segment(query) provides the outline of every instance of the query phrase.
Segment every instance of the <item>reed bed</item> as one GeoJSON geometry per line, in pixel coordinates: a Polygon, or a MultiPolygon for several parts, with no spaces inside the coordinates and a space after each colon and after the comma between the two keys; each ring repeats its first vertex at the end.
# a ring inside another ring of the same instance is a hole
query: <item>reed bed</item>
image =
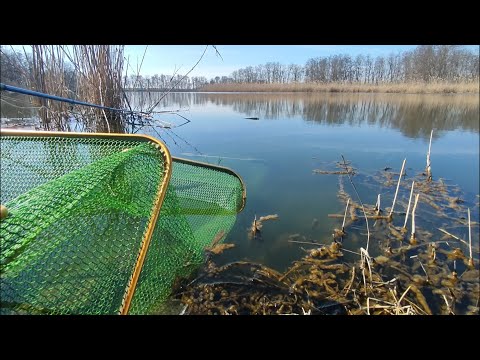
{"type": "Polygon", "coordinates": [[[400,83],[381,83],[377,84],[347,83],[290,83],[286,84],[282,83],[261,84],[257,83],[241,83],[209,84],[199,89],[199,91],[212,92],[326,92],[365,93],[402,93],[406,94],[410,93],[421,94],[455,94],[472,93],[477,94],[480,92],[479,87],[479,81],[475,82],[460,82],[456,83],[446,82],[440,82],[424,83],[420,82],[400,83]]]}
{"type": "MultiPolygon", "coordinates": [[[[32,45],[33,67],[28,83],[31,89],[52,95],[60,96],[113,108],[122,109],[127,106],[124,99],[122,79],[124,70],[124,46],[94,45],[76,45],[68,47],[57,45],[32,45]],[[73,77],[71,70],[73,66],[73,77]]],[[[73,126],[80,123],[83,131],[110,132],[123,132],[124,126],[124,120],[119,112],[82,106],[73,106],[64,102],[54,101],[36,97],[32,97],[32,103],[40,107],[39,112],[42,127],[47,130],[56,130],[71,131],[73,126]]]]}

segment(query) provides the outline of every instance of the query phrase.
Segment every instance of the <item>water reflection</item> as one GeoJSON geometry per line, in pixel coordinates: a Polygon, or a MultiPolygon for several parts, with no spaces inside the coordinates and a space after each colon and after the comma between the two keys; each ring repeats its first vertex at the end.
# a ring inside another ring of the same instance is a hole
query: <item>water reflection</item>
{"type": "MultiPolygon", "coordinates": [[[[187,109],[193,107],[211,105],[218,107],[227,107],[247,117],[257,117],[270,120],[299,117],[308,122],[324,125],[347,125],[352,126],[369,125],[397,129],[405,136],[412,138],[428,138],[432,128],[442,131],[461,130],[479,133],[479,95],[429,95],[407,94],[341,94],[285,93],[281,94],[249,93],[190,93],[184,92],[165,94],[154,92],[127,92],[132,109],[145,111],[158,102],[155,111],[187,109]]],[[[2,94],[1,118],[27,118],[36,116],[36,111],[25,96],[8,95],[2,94]]],[[[441,136],[442,132],[435,132],[435,136],[441,136]]]]}
{"type": "Polygon", "coordinates": [[[1,93],[0,99],[1,97],[0,113],[2,118],[9,119],[26,119],[34,117],[38,114],[38,107],[33,106],[30,101],[28,97],[23,95],[10,93],[9,94],[5,91],[1,93]]]}
{"type": "MultiPolygon", "coordinates": [[[[472,132],[479,132],[479,102],[478,95],[431,95],[405,94],[314,94],[304,93],[300,94],[228,93],[172,93],[163,99],[157,109],[180,109],[211,104],[220,107],[231,107],[234,111],[242,114],[246,117],[258,117],[262,119],[273,119],[299,117],[308,122],[325,125],[344,125],[357,126],[366,124],[397,129],[404,135],[411,138],[429,138],[431,128],[448,131],[459,129],[472,132]]],[[[142,104],[158,100],[161,94],[157,93],[137,93],[131,95],[135,104],[142,104]]],[[[437,132],[436,136],[442,135],[437,132]]]]}

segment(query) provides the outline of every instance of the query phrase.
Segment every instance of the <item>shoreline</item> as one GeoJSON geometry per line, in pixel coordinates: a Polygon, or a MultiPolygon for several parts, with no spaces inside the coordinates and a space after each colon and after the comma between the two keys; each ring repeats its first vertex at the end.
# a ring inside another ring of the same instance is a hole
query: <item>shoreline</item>
{"type": "Polygon", "coordinates": [[[480,94],[480,85],[478,82],[464,83],[411,83],[389,84],[349,84],[333,83],[317,84],[313,83],[273,84],[210,84],[200,89],[195,92],[214,92],[237,93],[249,92],[272,93],[361,93],[370,94],[375,93],[398,94],[480,94]]]}

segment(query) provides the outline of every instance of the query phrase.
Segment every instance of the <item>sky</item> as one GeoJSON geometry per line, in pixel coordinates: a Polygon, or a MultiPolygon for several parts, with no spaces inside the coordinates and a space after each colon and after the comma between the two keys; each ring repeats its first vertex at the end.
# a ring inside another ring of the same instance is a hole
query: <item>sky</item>
{"type": "MultiPolygon", "coordinates": [[[[270,62],[279,62],[283,64],[295,64],[304,65],[308,59],[323,56],[328,56],[338,54],[347,54],[353,56],[360,54],[375,56],[401,52],[414,49],[417,45],[220,45],[216,46],[221,55],[221,59],[210,45],[201,61],[189,76],[204,76],[209,79],[216,76],[228,76],[235,70],[249,66],[253,66],[270,62]]],[[[126,45],[124,54],[128,57],[131,66],[128,70],[129,74],[136,73],[137,64],[140,64],[144,53],[146,49],[144,61],[141,70],[142,75],[164,74],[169,75],[178,70],[178,74],[183,75],[191,69],[201,56],[206,46],[200,45],[149,45],[147,50],[145,45],[126,45]]],[[[477,52],[479,46],[467,46],[477,52]]]]}
{"type": "MultiPolygon", "coordinates": [[[[217,55],[212,45],[208,47],[201,61],[188,76],[204,76],[210,79],[216,76],[230,76],[233,71],[249,66],[253,66],[270,62],[279,62],[283,64],[293,64],[304,65],[308,59],[323,56],[328,56],[338,54],[347,54],[354,57],[359,54],[375,56],[401,52],[413,49],[418,45],[217,45],[221,57],[217,55]]],[[[140,64],[145,53],[144,59],[140,74],[145,75],[163,74],[168,75],[175,73],[184,75],[192,68],[202,55],[207,45],[149,45],[126,45],[124,53],[129,63],[128,74],[137,73],[137,68],[140,64]]],[[[470,45],[466,46],[473,51],[479,52],[479,45],[470,45]]],[[[17,50],[22,51],[22,46],[14,46],[17,50]]]]}

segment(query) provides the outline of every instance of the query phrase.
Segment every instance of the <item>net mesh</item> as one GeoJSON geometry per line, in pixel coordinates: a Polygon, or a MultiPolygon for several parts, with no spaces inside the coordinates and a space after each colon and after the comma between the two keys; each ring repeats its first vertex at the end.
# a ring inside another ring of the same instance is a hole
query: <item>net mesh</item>
{"type": "Polygon", "coordinates": [[[203,261],[203,251],[220,232],[228,233],[235,223],[236,215],[242,204],[242,185],[238,178],[225,172],[181,162],[174,159],[172,176],[152,240],[132,303],[130,314],[155,313],[160,311],[162,303],[176,279],[189,275],[191,271],[203,261]],[[160,298],[157,294],[163,294],[160,298]]]}
{"type": "Polygon", "coordinates": [[[117,314],[121,310],[148,226],[156,211],[155,204],[161,185],[165,182],[166,193],[133,297],[129,314],[157,313],[169,295],[176,278],[189,275],[203,260],[203,250],[219,231],[229,232],[242,205],[243,186],[238,177],[221,169],[210,168],[180,160],[173,160],[171,180],[167,185],[168,159],[162,148],[141,138],[53,137],[5,136],[1,135],[1,202],[9,209],[9,215],[0,221],[0,291],[0,313],[53,314],[117,314]]]}

